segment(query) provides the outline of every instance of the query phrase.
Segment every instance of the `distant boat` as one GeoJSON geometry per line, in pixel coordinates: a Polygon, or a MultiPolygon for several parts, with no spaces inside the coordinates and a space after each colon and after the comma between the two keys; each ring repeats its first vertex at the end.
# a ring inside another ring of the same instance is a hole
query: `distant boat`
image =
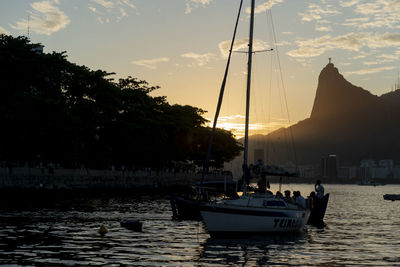
{"type": "MultiPolygon", "coordinates": [[[[253,34],[255,10],[255,0],[251,0],[250,17],[250,29],[248,49],[247,56],[248,56],[247,73],[246,108],[244,146],[244,154],[242,167],[243,173],[243,195],[236,199],[222,199],[215,202],[200,202],[200,212],[208,232],[212,235],[217,235],[266,232],[290,232],[302,230],[310,216],[310,209],[294,204],[286,202],[283,198],[267,193],[260,194],[256,193],[250,194],[246,192],[250,179],[250,170],[248,164],[248,140],[250,101],[251,78],[252,68],[253,46],[253,34]]],[[[232,51],[234,44],[236,31],[243,1],[241,1],[233,37],[228,58],[228,61],[218,103],[216,115],[214,121],[213,132],[215,131],[216,123],[222,100],[222,97],[232,51]]]]}
{"type": "Polygon", "coordinates": [[[396,200],[400,200],[400,194],[386,194],[382,197],[386,200],[390,200],[394,201],[396,200]]]}

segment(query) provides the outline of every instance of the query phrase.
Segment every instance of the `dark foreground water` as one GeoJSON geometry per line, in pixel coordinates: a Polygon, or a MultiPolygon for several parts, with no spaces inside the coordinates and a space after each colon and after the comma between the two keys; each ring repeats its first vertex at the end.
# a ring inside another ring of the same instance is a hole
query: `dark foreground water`
{"type": "MultiPolygon", "coordinates": [[[[0,215],[0,265],[72,266],[81,265],[126,266],[136,265],[147,266],[301,266],[400,266],[400,201],[385,201],[382,196],[387,193],[400,193],[400,185],[389,185],[376,187],[351,185],[325,185],[325,189],[331,196],[325,220],[328,226],[322,229],[308,226],[303,233],[280,236],[256,236],[234,239],[218,239],[210,238],[201,222],[189,221],[172,221],[169,201],[166,196],[154,198],[144,197],[138,199],[128,197],[120,198],[83,198],[70,200],[66,203],[42,203],[41,207],[31,205],[27,208],[2,208],[0,215]],[[143,223],[143,232],[134,232],[121,227],[119,222],[123,219],[140,219],[143,223]],[[98,234],[100,224],[105,224],[109,232],[103,237],[98,234]]],[[[303,185],[284,186],[289,189],[299,189],[307,196],[313,185],[303,185]]],[[[277,190],[277,185],[272,185],[273,192],[277,190]]]]}

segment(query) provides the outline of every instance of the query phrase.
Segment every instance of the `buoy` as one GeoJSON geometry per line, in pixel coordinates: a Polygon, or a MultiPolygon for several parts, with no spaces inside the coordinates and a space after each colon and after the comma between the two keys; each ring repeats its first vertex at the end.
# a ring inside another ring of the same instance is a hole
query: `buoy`
{"type": "Polygon", "coordinates": [[[104,236],[108,231],[104,225],[101,225],[98,231],[100,235],[104,236]]]}

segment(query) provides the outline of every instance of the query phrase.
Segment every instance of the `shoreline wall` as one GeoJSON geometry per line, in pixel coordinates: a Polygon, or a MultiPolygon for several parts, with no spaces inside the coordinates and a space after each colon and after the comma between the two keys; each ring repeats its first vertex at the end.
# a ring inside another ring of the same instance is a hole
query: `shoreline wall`
{"type": "MultiPolygon", "coordinates": [[[[162,172],[150,170],[142,170],[134,171],[78,169],[12,168],[0,168],[0,189],[12,188],[19,189],[122,189],[145,188],[156,188],[180,186],[190,186],[194,185],[201,180],[201,173],[185,172],[180,172],[176,173],[170,172],[162,172]]],[[[314,184],[316,179],[320,179],[323,184],[357,184],[361,180],[354,178],[316,178],[294,177],[283,177],[282,182],[284,184],[301,183],[314,184]]],[[[225,180],[232,181],[232,175],[224,174],[208,174],[205,180],[225,180]]],[[[375,179],[376,182],[387,184],[400,184],[400,179],[375,179]]],[[[267,177],[270,183],[279,183],[279,177],[267,177]]],[[[254,178],[252,182],[258,182],[254,178]]]]}
{"type": "MultiPolygon", "coordinates": [[[[185,172],[174,173],[172,172],[162,172],[150,170],[142,170],[134,171],[128,170],[124,171],[110,170],[74,169],[21,168],[0,168],[0,188],[43,189],[78,189],[111,188],[123,188],[125,189],[143,187],[151,188],[175,186],[193,185],[201,179],[201,173],[185,172]]],[[[206,179],[217,180],[232,180],[232,176],[224,174],[208,174],[206,179]]]]}

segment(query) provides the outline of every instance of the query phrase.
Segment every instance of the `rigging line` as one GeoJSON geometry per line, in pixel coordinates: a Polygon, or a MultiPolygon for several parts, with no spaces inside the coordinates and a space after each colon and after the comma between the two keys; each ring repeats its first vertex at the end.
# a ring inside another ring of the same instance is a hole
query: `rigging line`
{"type": "Polygon", "coordinates": [[[266,163],[269,162],[269,151],[271,148],[271,143],[268,137],[271,131],[271,110],[272,92],[272,81],[273,63],[273,54],[271,54],[270,59],[270,74],[269,81],[268,100],[268,112],[267,125],[268,133],[266,137],[266,163]]]}
{"type": "MultiPolygon", "coordinates": [[[[267,13],[269,13],[271,21],[271,23],[273,34],[274,42],[275,46],[278,64],[279,66],[280,76],[282,84],[285,102],[286,104],[286,108],[289,124],[291,123],[290,118],[290,116],[287,102],[286,91],[284,82],[283,77],[281,65],[278,50],[278,46],[276,40],[276,34],[271,10],[268,10],[267,13]]],[[[297,153],[296,151],[294,139],[293,132],[290,126],[289,125],[289,129],[292,143],[293,147],[294,154],[295,160],[296,170],[297,172],[298,164],[297,153]]]]}
{"type": "MultiPolygon", "coordinates": [[[[265,153],[265,163],[266,165],[268,161],[269,163],[269,140],[268,136],[271,131],[270,125],[271,113],[271,101],[272,81],[272,61],[269,61],[269,59],[272,59],[272,52],[270,57],[266,56],[266,62],[265,60],[267,67],[269,62],[271,62],[269,68],[269,76],[266,78],[265,83],[267,89],[266,94],[267,107],[267,111],[265,113],[266,130],[266,134],[264,143],[265,153]]],[[[267,20],[267,25],[266,29],[268,29],[268,22],[267,20]]],[[[268,16],[267,19],[268,21],[268,16]]]]}
{"type": "MultiPolygon", "coordinates": [[[[276,56],[271,57],[271,81],[270,79],[271,87],[272,89],[272,81],[276,82],[277,94],[278,95],[280,111],[283,116],[285,114],[284,107],[284,96],[280,90],[284,90],[280,87],[282,86],[279,81],[279,75],[277,71],[277,70],[279,67],[277,63],[278,60],[276,56]],[[272,73],[277,72],[276,77],[272,73]],[[276,81],[274,79],[276,78],[276,81]]],[[[275,153],[275,157],[274,157],[277,162],[282,161],[283,161],[290,158],[290,149],[289,138],[286,131],[283,131],[283,137],[282,141],[285,149],[279,151],[283,151],[283,155],[282,153],[275,153]]],[[[271,37],[271,43],[274,43],[272,26],[266,28],[269,30],[269,34],[271,37]]],[[[270,18],[266,12],[266,24],[268,25],[272,25],[270,18]]],[[[273,142],[271,142],[271,148],[272,146],[274,151],[275,149],[273,142]]]]}
{"type": "MultiPolygon", "coordinates": [[[[283,93],[283,85],[279,80],[280,77],[278,71],[279,67],[278,62],[278,55],[274,55],[273,60],[274,68],[271,69],[275,72],[276,72],[276,77],[275,75],[273,76],[275,80],[279,102],[280,111],[283,117],[284,116],[286,115],[284,107],[285,103],[284,98],[285,100],[285,96],[283,93]]],[[[291,156],[290,149],[290,138],[286,130],[282,130],[282,135],[283,135],[281,140],[284,147],[283,149],[278,149],[283,153],[277,153],[277,157],[276,155],[275,158],[277,162],[281,161],[282,162],[290,160],[290,154],[291,156]]],[[[271,40],[272,43],[276,43],[274,40],[273,35],[274,37],[272,26],[271,18],[267,16],[267,20],[268,20],[271,27],[269,27],[270,32],[271,40]]]]}
{"type": "Polygon", "coordinates": [[[237,17],[234,31],[230,48],[226,67],[223,81],[221,87],[219,96],[218,103],[214,119],[212,132],[210,137],[206,158],[203,167],[202,175],[201,179],[200,186],[202,186],[204,179],[205,173],[208,167],[209,162],[211,155],[212,146],[215,134],[217,122],[222,103],[224,91],[228,74],[231,57],[235,39],[238,25],[241,11],[243,2],[243,0],[241,0],[237,17]]]}

